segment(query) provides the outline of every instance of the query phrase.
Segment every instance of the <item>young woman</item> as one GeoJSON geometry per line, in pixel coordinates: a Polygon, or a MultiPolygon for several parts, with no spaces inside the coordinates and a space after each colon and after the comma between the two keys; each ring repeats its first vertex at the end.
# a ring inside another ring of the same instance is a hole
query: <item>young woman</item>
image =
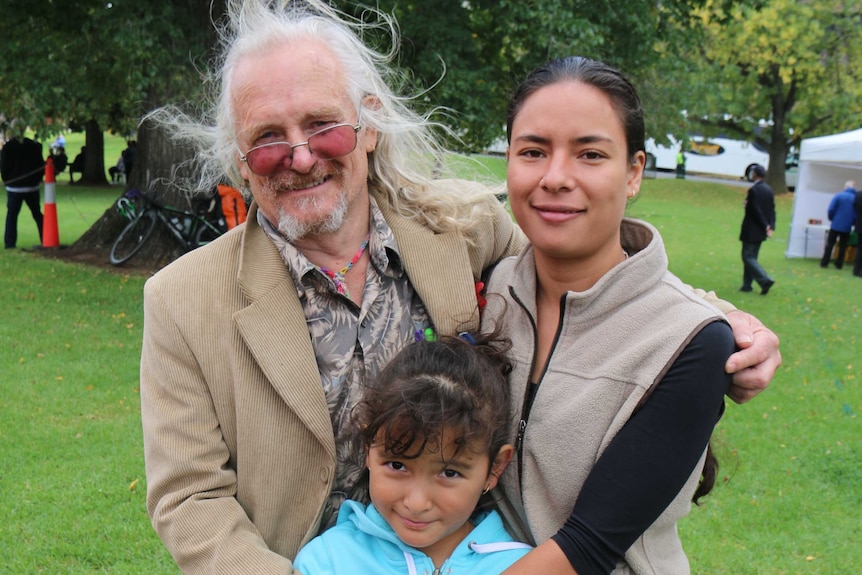
{"type": "Polygon", "coordinates": [[[506,351],[490,339],[462,334],[462,338],[443,337],[438,341],[419,341],[407,346],[384,369],[358,405],[356,412],[367,454],[370,506],[349,500],[341,505],[337,524],[302,548],[293,566],[307,575],[454,573],[498,574],[529,550],[530,546],[512,541],[496,511],[481,511],[480,500],[494,487],[512,455],[513,447],[506,443],[508,401],[506,351]]]}
{"type": "Polygon", "coordinates": [[[538,547],[504,573],[508,574],[689,573],[689,566],[676,532],[677,521],[688,512],[704,467],[710,435],[723,410],[723,397],[731,380],[723,368],[734,347],[733,336],[721,313],[689,290],[667,270],[667,259],[659,232],[647,223],[623,218],[627,202],[638,194],[645,162],[643,112],[635,90],[622,74],[602,63],[576,56],[551,62],[533,71],[513,96],[508,113],[508,190],[513,214],[530,241],[528,249],[498,265],[488,286],[485,326],[498,323],[512,340],[511,402],[517,431],[515,460],[501,479],[506,495],[508,518],[538,547]]]}

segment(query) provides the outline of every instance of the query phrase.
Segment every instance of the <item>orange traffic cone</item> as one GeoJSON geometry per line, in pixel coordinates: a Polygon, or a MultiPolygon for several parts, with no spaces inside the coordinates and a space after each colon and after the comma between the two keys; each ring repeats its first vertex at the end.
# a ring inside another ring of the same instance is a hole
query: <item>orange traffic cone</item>
{"type": "Polygon", "coordinates": [[[50,157],[46,161],[45,172],[44,195],[44,214],[43,221],[42,248],[53,248],[59,246],[59,236],[57,212],[56,206],[55,177],[53,161],[50,157]]]}

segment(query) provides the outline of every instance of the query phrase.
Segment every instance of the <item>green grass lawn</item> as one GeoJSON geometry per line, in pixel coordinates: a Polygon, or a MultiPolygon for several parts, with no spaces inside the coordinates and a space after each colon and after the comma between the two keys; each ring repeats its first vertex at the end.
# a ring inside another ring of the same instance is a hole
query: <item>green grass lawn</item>
{"type": "Polygon", "coordinates": [[[660,230],[668,247],[672,270],[692,285],[713,289],[739,307],[757,315],[780,336],[784,363],[768,391],[744,406],[729,405],[716,436],[723,465],[717,490],[681,524],[681,533],[695,573],[816,574],[848,573],[858,570],[858,543],[862,538],[862,432],[858,415],[862,408],[860,338],[862,323],[862,280],[852,276],[848,265],[842,271],[820,268],[816,259],[785,259],[793,195],[777,197],[778,222],[776,235],[762,246],[760,261],[777,282],[768,296],[737,292],[742,276],[738,235],[745,189],[676,180],[647,180],[640,200],[630,207],[631,215],[652,221],[660,230]]]}
{"type": "MultiPolygon", "coordinates": [[[[747,405],[730,404],[715,436],[722,465],[718,487],[679,527],[695,574],[844,574],[858,571],[859,543],[862,539],[862,432],[858,415],[862,408],[860,341],[862,281],[845,270],[820,269],[816,260],[784,259],[793,195],[777,197],[778,230],[762,249],[761,262],[778,282],[768,296],[738,293],[742,275],[738,235],[745,189],[726,185],[662,179],[646,181],[639,199],[629,207],[630,215],[647,219],[660,229],[668,248],[672,270],[690,284],[709,289],[758,316],[780,336],[784,363],[769,389],[747,405]]],[[[143,278],[47,259],[17,249],[0,252],[0,286],[6,300],[0,330],[0,459],[0,516],[5,517],[0,542],[4,557],[0,573],[177,573],[175,566],[153,532],[146,515],[138,386],[143,278]]],[[[90,189],[59,185],[57,196],[61,244],[70,244],[112,204],[120,188],[90,189]]],[[[20,217],[21,247],[36,243],[35,227],[25,211],[20,217]]],[[[502,173],[499,158],[479,159],[495,174],[502,173]]]]}

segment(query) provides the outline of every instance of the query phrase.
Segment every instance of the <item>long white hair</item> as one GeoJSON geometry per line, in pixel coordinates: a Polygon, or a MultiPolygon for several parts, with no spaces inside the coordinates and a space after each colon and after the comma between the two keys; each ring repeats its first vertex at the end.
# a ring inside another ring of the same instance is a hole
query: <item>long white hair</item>
{"type": "Polygon", "coordinates": [[[362,123],[378,131],[376,150],[369,155],[369,187],[385,193],[399,212],[421,219],[438,231],[470,228],[489,215],[488,202],[477,200],[495,192],[485,185],[459,180],[439,180],[446,153],[435,130],[446,130],[427,115],[417,114],[410,106],[411,97],[400,95],[394,90],[405,84],[405,78],[390,65],[398,50],[398,28],[393,18],[377,10],[367,9],[362,21],[355,19],[318,0],[226,0],[227,16],[218,26],[220,45],[214,64],[203,80],[208,99],[205,109],[194,118],[175,107],[163,107],[149,114],[147,118],[164,126],[173,136],[189,142],[195,147],[196,189],[207,192],[226,179],[249,195],[248,185],[241,177],[238,165],[232,91],[233,72],[243,58],[298,39],[313,39],[329,47],[340,62],[345,73],[346,88],[351,101],[359,103],[370,95],[376,100],[375,106],[362,108],[362,123]],[[362,41],[364,34],[371,29],[384,30],[391,41],[390,49],[384,53],[372,49],[362,41]],[[374,23],[366,23],[369,16],[375,19],[374,23]]]}

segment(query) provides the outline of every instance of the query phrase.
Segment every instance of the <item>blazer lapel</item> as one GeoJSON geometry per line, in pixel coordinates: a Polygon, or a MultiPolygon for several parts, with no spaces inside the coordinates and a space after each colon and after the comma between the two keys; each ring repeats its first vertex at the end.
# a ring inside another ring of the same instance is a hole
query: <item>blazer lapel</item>
{"type": "Polygon", "coordinates": [[[335,451],[333,430],[304,314],[292,281],[278,251],[256,222],[256,207],[252,207],[245,230],[238,278],[240,285],[251,303],[245,308],[235,313],[234,317],[241,335],[260,368],[282,399],[302,420],[334,457],[335,451]]]}
{"type": "Polygon", "coordinates": [[[456,233],[435,233],[414,220],[403,217],[391,210],[385,202],[378,200],[378,205],[395,236],[405,269],[413,286],[425,305],[438,333],[453,334],[461,331],[478,329],[479,319],[474,279],[465,241],[461,235],[456,233]]]}

